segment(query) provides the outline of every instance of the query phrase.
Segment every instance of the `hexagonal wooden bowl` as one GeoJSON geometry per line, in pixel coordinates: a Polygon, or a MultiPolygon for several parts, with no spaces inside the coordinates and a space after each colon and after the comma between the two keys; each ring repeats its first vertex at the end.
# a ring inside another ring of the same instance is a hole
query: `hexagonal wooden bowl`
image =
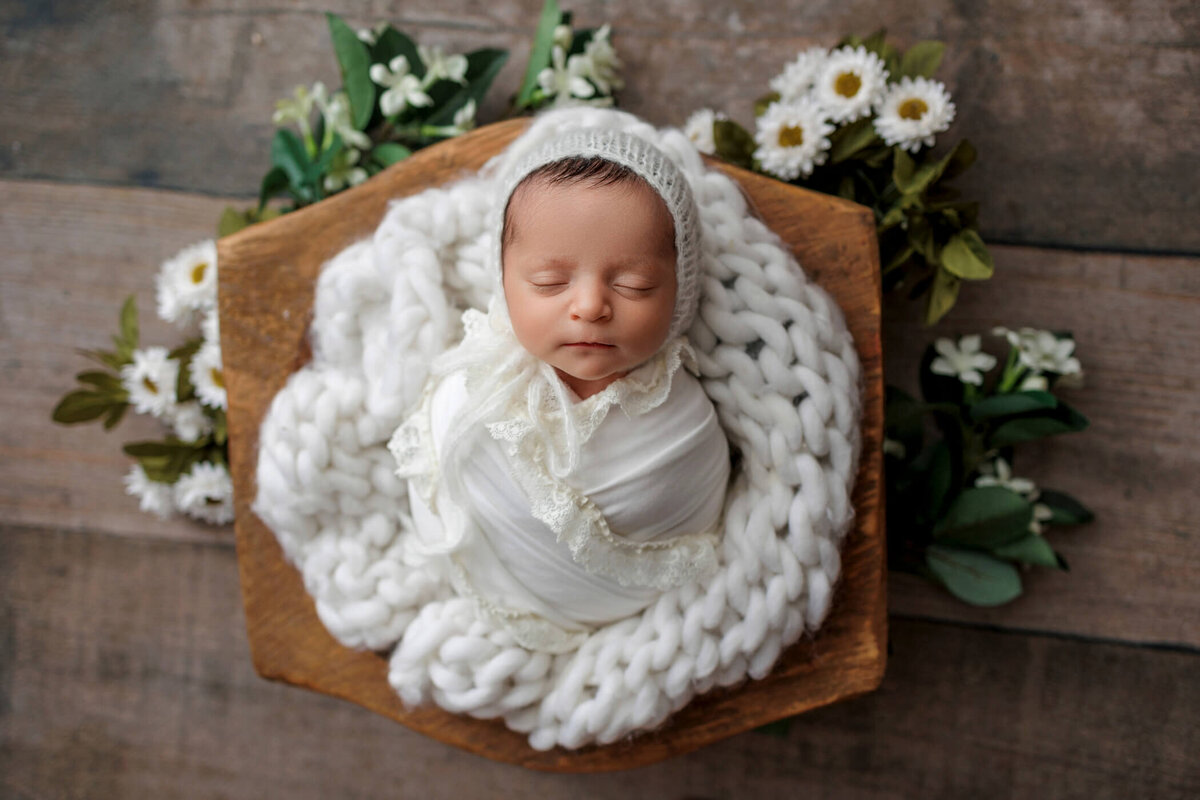
{"type": "Polygon", "coordinates": [[[809,192],[721,163],[712,164],[739,182],[766,223],[786,241],[811,278],[830,292],[845,312],[861,360],[864,377],[863,451],[853,499],[857,519],[843,549],[843,570],[830,615],[819,632],[788,649],[768,677],[698,697],[656,730],[613,745],[539,752],[501,723],[454,715],[437,708],[406,709],[387,682],[384,655],[342,647],[323,627],[296,571],[286,562],[272,533],[252,511],[259,428],[272,399],[291,374],[309,361],[308,335],[317,276],[323,264],[347,245],[372,233],[391,201],[476,170],[523,130],[528,121],[516,120],[489,126],[423,150],[362,185],[307,208],[250,228],[219,241],[219,296],[224,372],[228,393],[231,467],[236,488],[236,537],[247,627],[254,664],[260,675],[352,701],[439,740],[490,758],[542,770],[584,772],[628,768],[648,764],[800,712],[873,690],[882,679],[885,663],[886,613],[882,473],[883,383],[880,336],[880,279],[874,221],[868,209],[827,195],[809,192]]]}

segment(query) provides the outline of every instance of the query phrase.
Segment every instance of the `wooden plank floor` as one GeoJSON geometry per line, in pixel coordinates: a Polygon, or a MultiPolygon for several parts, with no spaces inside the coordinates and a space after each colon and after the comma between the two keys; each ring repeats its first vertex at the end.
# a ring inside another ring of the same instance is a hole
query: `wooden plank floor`
{"type": "MultiPolygon", "coordinates": [[[[226,195],[249,195],[266,165],[273,101],[304,81],[338,82],[322,14],[327,7],[365,25],[360,3],[147,2],[81,4],[0,3],[0,350],[0,698],[0,797],[561,797],[737,798],[742,797],[1200,797],[1200,535],[1200,369],[1200,194],[1193,189],[1200,162],[1200,8],[1186,0],[1059,0],[997,4],[913,0],[901,13],[883,0],[836,3],[677,0],[669,9],[623,0],[568,3],[582,25],[613,21],[629,84],[621,105],[660,123],[680,123],[696,106],[713,105],[748,119],[750,101],[798,49],[886,23],[901,44],[936,36],[950,45],[944,76],[959,107],[954,134],[971,138],[983,156],[962,187],[983,203],[984,237],[993,242],[998,276],[985,287],[965,287],[959,307],[934,331],[920,327],[916,309],[893,297],[884,310],[888,380],[911,387],[920,351],[933,336],[1026,325],[1075,331],[1088,385],[1067,396],[1093,422],[1088,432],[1018,454],[1018,473],[1077,496],[1098,513],[1095,524],[1050,533],[1073,567],[1069,575],[1029,572],[1027,596],[999,610],[971,610],[914,578],[890,576],[892,659],[880,692],[800,718],[784,738],[749,733],[685,757],[628,773],[583,777],[530,773],[463,754],[353,706],[256,678],[247,653],[231,531],[145,516],[122,491],[123,442],[158,433],[150,421],[131,417],[114,433],[53,425],[49,411],[87,363],[75,349],[106,343],[125,295],[137,293],[145,344],[174,344],[174,332],[154,317],[153,276],[161,259],[213,232],[226,195]]],[[[452,51],[495,45],[514,50],[485,116],[516,86],[540,0],[372,3],[371,12],[452,51]]]]}

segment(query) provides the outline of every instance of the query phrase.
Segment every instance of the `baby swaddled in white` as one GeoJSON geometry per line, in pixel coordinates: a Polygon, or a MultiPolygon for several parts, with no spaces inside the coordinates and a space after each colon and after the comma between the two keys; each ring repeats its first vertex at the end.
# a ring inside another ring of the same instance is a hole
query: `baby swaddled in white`
{"type": "Polygon", "coordinates": [[[464,340],[434,363],[421,407],[397,430],[389,445],[408,484],[415,536],[408,538],[409,557],[440,573],[526,648],[554,653],[576,648],[594,627],[638,613],[664,591],[711,575],[730,469],[728,447],[714,408],[695,376],[695,359],[684,335],[697,309],[700,226],[688,183],[672,162],[645,140],[613,129],[570,130],[528,154],[498,181],[497,289],[487,313],[467,311],[464,340]]]}

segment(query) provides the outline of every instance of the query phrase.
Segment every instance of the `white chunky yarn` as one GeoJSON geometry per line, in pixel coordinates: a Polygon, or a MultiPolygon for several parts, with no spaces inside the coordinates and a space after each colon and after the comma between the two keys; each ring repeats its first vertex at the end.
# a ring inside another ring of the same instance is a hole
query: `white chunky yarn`
{"type": "Polygon", "coordinates": [[[329,261],[319,278],[313,327],[314,357],[276,396],[261,429],[255,510],[277,536],[287,557],[301,572],[324,626],[347,646],[390,651],[389,681],[407,705],[435,702],[449,711],[502,720],[539,749],[609,743],[659,724],[700,692],[767,675],[783,649],[824,620],[840,570],[839,546],[853,519],[850,495],[859,456],[859,364],[840,310],[825,292],[810,283],[772,232],[751,215],[735,182],[707,168],[681,131],[657,130],[625,113],[576,108],[545,115],[477,177],[394,202],[372,238],[351,246],[329,261]],[[405,562],[400,541],[411,528],[405,484],[395,477],[386,441],[419,399],[431,361],[461,336],[459,317],[465,307],[484,308],[494,284],[488,268],[494,176],[549,137],[576,127],[612,126],[645,138],[673,159],[692,186],[704,235],[699,313],[689,331],[705,389],[740,460],[729,492],[718,573],[710,580],[669,590],[640,614],[598,629],[576,650],[557,655],[528,651],[451,590],[448,577],[405,562]]]}

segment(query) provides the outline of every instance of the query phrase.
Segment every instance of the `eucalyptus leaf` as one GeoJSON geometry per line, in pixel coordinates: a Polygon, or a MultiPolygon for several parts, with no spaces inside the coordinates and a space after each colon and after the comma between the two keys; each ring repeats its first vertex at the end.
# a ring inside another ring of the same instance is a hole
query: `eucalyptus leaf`
{"type": "Polygon", "coordinates": [[[971,419],[978,422],[1008,416],[1013,416],[1030,412],[1056,408],[1058,404],[1057,398],[1048,392],[1038,391],[1022,391],[988,397],[973,404],[969,412],[971,419]]]}
{"type": "Polygon", "coordinates": [[[1031,533],[1021,539],[992,549],[993,554],[1007,560],[1039,566],[1062,569],[1065,562],[1061,562],[1057,554],[1049,544],[1042,536],[1031,533]]]}
{"type": "Polygon", "coordinates": [[[1086,429],[1089,423],[1087,418],[1059,400],[1058,405],[1047,414],[1034,417],[1021,417],[1004,423],[994,430],[988,439],[989,447],[998,448],[1060,434],[1080,431],[1086,429]]]}
{"type": "Polygon", "coordinates": [[[1024,498],[1004,486],[970,487],[962,491],[952,503],[946,513],[934,526],[934,537],[942,542],[977,548],[989,549],[1015,541],[1027,535],[1032,517],[1032,505],[1024,498]]]}
{"type": "Polygon", "coordinates": [[[1013,565],[997,559],[985,553],[931,544],[926,551],[926,565],[952,594],[972,605],[988,607],[1002,605],[1018,597],[1022,591],[1020,576],[1013,565]]]}
{"type": "Polygon", "coordinates": [[[1054,516],[1048,521],[1054,525],[1072,525],[1090,522],[1094,519],[1094,513],[1070,495],[1053,490],[1041,489],[1037,501],[1049,508],[1054,516]]]}
{"type": "Polygon", "coordinates": [[[728,162],[747,168],[753,168],[753,153],[756,147],[753,136],[744,128],[733,120],[718,120],[713,123],[713,132],[716,155],[728,162]]]}
{"type": "Polygon", "coordinates": [[[77,390],[67,394],[61,399],[52,412],[52,421],[62,424],[74,424],[91,421],[109,413],[112,407],[119,403],[106,394],[89,390],[77,390]]]}
{"type": "Polygon", "coordinates": [[[898,72],[893,78],[910,77],[917,77],[932,78],[940,65],[945,51],[945,43],[938,41],[927,40],[916,43],[905,52],[900,61],[898,72]]]}
{"type": "Polygon", "coordinates": [[[961,282],[957,277],[943,269],[937,269],[927,301],[924,321],[926,325],[935,325],[955,305],[961,282]]]}
{"type": "Polygon", "coordinates": [[[942,265],[946,270],[960,278],[972,280],[980,280],[992,277],[994,270],[994,265],[989,251],[976,230],[964,229],[952,236],[941,251],[942,265]]]}
{"type": "Polygon", "coordinates": [[[540,16],[525,74],[515,102],[516,108],[521,109],[529,106],[534,91],[538,86],[538,76],[543,69],[550,65],[554,33],[562,18],[562,12],[556,0],[545,0],[540,16]]]}
{"type": "Polygon", "coordinates": [[[369,75],[371,57],[367,47],[350,27],[337,15],[327,12],[326,16],[345,91],[349,100],[354,128],[362,131],[368,124],[374,112],[376,89],[369,75]]]}

